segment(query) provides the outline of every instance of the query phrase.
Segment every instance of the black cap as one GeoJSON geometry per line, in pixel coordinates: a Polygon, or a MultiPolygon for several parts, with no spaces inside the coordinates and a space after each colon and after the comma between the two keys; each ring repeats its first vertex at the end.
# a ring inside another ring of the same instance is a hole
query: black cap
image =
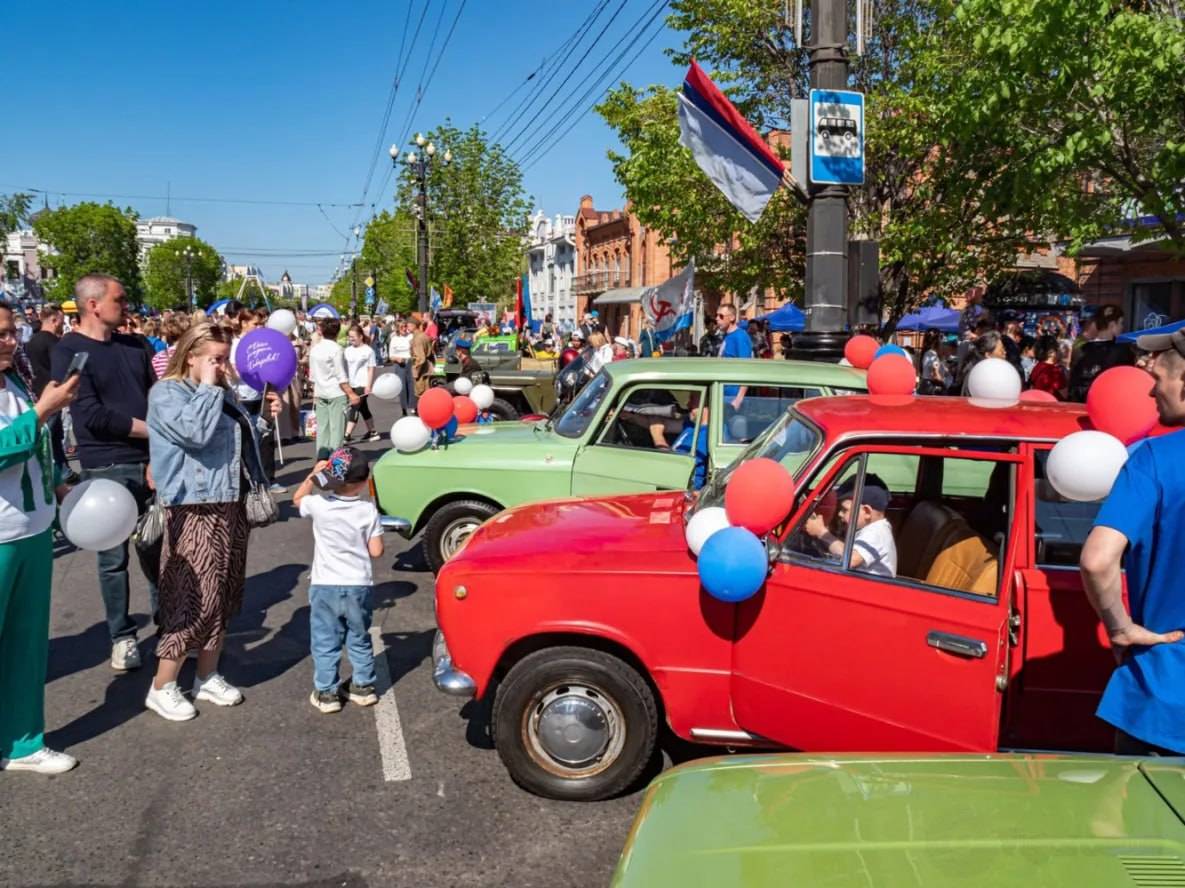
{"type": "MultiPolygon", "coordinates": [[[[876,474],[870,474],[865,477],[861,493],[860,504],[869,506],[876,511],[884,512],[889,504],[890,495],[886,485],[876,474]]],[[[855,487],[855,477],[840,485],[837,492],[841,500],[851,498],[855,487]]]]}
{"type": "Polygon", "coordinates": [[[369,460],[365,453],[355,448],[346,446],[336,450],[328,457],[328,465],[314,476],[314,483],[320,488],[326,490],[335,490],[346,484],[351,484],[367,480],[369,476],[369,460]]]}
{"type": "Polygon", "coordinates": [[[1170,333],[1140,335],[1135,342],[1139,350],[1155,353],[1163,352],[1172,349],[1176,350],[1180,355],[1185,356],[1185,327],[1170,333]]]}

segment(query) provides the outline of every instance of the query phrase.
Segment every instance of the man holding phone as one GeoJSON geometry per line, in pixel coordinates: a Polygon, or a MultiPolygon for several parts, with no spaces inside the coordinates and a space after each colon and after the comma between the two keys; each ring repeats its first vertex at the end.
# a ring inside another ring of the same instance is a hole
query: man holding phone
{"type": "MultiPolygon", "coordinates": [[[[155,380],[149,354],[135,338],[115,332],[126,321],[127,299],[122,283],[108,275],[92,274],[82,277],[75,286],[75,299],[80,317],[78,325],[52,348],[52,379],[62,381],[73,371],[79,374],[78,396],[71,408],[83,479],[104,478],[118,482],[132,492],[142,513],[152,496],[146,419],[148,389],[155,380]]],[[[112,647],[111,666],[119,672],[137,668],[142,664],[137,644],[135,621],[129,616],[128,542],[98,553],[98,575],[112,647]]],[[[159,548],[139,555],[142,570],[148,580],[151,612],[156,613],[159,548]]]]}

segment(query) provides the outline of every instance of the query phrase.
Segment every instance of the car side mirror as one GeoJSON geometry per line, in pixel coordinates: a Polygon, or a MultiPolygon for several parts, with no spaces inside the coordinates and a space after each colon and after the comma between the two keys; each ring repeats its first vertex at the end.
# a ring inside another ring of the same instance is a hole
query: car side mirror
{"type": "Polygon", "coordinates": [[[780,541],[770,533],[766,535],[763,539],[766,548],[767,560],[770,570],[779,561],[782,554],[782,545],[780,541]]]}

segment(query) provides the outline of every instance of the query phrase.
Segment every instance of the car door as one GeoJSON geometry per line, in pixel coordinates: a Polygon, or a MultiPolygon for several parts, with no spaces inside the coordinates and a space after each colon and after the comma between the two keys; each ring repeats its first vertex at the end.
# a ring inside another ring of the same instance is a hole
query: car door
{"type": "Polygon", "coordinates": [[[1094,716],[1100,696],[1115,666],[1103,626],[1085,596],[1078,566],[1080,552],[1101,503],[1071,502],[1060,496],[1045,479],[1045,462],[1052,444],[1028,444],[1024,450],[1033,457],[1027,474],[1032,506],[1025,518],[1027,526],[1018,566],[1017,639],[1019,650],[1006,704],[1004,742],[1009,746],[1111,751],[1115,729],[1094,716]]]}
{"type": "Polygon", "coordinates": [[[870,446],[850,448],[841,458],[824,461],[830,466],[793,514],[778,557],[763,591],[739,607],[733,653],[732,702],[737,724],[748,732],[797,749],[828,751],[994,750],[998,744],[1001,693],[1008,671],[1008,578],[1014,549],[1007,512],[1001,512],[1003,552],[966,516],[942,501],[942,476],[955,479],[979,461],[993,462],[1005,476],[1014,476],[1019,455],[918,447],[870,446]],[[855,527],[842,528],[843,552],[839,557],[813,554],[805,529],[807,517],[817,511],[833,524],[846,484],[856,484],[856,498],[865,484],[882,484],[891,495],[884,513],[896,539],[898,575],[890,578],[852,569],[855,527]]]}
{"type": "Polygon", "coordinates": [[[626,387],[617,393],[615,402],[601,419],[600,426],[579,449],[573,462],[572,493],[580,496],[688,488],[696,467],[695,447],[683,453],[673,448],[686,428],[692,428],[693,441],[699,437],[701,424],[707,421],[707,411],[698,408],[706,403],[706,386],[647,383],[626,387]]]}

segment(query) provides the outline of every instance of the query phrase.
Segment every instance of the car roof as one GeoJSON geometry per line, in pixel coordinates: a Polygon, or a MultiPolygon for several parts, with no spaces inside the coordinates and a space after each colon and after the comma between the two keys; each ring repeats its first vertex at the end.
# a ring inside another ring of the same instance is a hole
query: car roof
{"type": "Polygon", "coordinates": [[[757,379],[770,384],[801,385],[807,384],[859,390],[866,390],[866,372],[844,365],[808,361],[686,357],[664,357],[615,361],[605,365],[606,371],[616,380],[642,381],[657,379],[667,382],[700,382],[706,379],[728,382],[752,382],[757,379]]]}
{"type": "Polygon", "coordinates": [[[1008,407],[977,399],[957,397],[860,395],[840,398],[814,398],[801,401],[795,406],[804,416],[822,428],[829,438],[860,434],[904,434],[920,436],[1055,440],[1090,427],[1083,405],[1034,402],[1019,402],[1008,407]]]}

